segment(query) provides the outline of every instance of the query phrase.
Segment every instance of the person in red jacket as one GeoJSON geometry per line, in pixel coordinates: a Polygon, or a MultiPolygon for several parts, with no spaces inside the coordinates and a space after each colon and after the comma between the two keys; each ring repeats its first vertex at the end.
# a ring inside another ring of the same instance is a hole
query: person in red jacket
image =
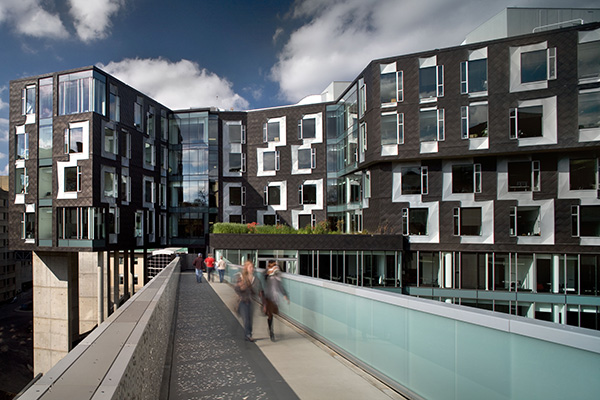
{"type": "Polygon", "coordinates": [[[209,254],[207,258],[204,260],[204,264],[206,265],[208,277],[207,275],[207,281],[213,282],[212,276],[214,272],[215,268],[215,260],[212,255],[213,254],[209,254]]]}

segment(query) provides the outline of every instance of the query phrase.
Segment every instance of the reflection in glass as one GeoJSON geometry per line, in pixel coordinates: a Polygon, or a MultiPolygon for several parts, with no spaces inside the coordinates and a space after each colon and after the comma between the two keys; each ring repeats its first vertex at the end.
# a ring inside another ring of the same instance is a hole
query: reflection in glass
{"type": "Polygon", "coordinates": [[[381,104],[392,103],[397,102],[397,74],[395,71],[388,73],[382,73],[380,76],[380,94],[381,104]]]}
{"type": "Polygon", "coordinates": [[[420,142],[429,141],[437,141],[437,110],[433,109],[435,110],[420,111],[419,115],[420,131],[420,142]]]}
{"type": "Polygon", "coordinates": [[[401,173],[402,185],[401,184],[402,191],[402,195],[420,194],[422,193],[421,174],[421,167],[406,167],[402,169],[401,173]]]}
{"type": "Polygon", "coordinates": [[[381,116],[381,145],[393,145],[398,144],[398,127],[397,114],[385,114],[381,116]]]}
{"type": "Polygon", "coordinates": [[[581,43],[578,46],[578,79],[597,78],[600,73],[598,66],[598,61],[600,58],[600,41],[591,41],[593,42],[581,43]]]}
{"type": "Polygon", "coordinates": [[[578,123],[579,129],[589,129],[600,128],[600,91],[594,91],[596,92],[580,93],[579,96],[579,112],[578,123]]]}
{"type": "Polygon", "coordinates": [[[547,80],[547,51],[544,49],[535,51],[521,53],[521,83],[527,83],[547,80]]]}

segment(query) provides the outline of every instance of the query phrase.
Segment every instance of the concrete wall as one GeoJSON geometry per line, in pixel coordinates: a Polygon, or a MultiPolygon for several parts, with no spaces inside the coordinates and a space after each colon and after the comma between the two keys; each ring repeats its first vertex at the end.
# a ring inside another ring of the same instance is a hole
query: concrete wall
{"type": "Polygon", "coordinates": [[[177,258],[166,268],[96,329],[25,392],[19,399],[63,399],[67,398],[88,399],[150,399],[159,398],[163,373],[176,303],[179,278],[179,259],[177,258]]]}

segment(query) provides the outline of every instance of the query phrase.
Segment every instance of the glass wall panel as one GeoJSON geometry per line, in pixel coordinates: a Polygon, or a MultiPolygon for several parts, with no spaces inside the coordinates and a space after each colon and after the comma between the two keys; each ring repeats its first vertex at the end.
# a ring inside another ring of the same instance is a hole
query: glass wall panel
{"type": "Polygon", "coordinates": [[[439,272],[440,268],[439,257],[439,252],[428,252],[420,251],[419,254],[419,277],[420,279],[419,286],[430,287],[439,287],[439,272]]]}
{"type": "Polygon", "coordinates": [[[40,167],[38,171],[38,195],[39,199],[52,199],[52,167],[40,167]]]}
{"type": "Polygon", "coordinates": [[[40,207],[38,211],[38,240],[52,240],[52,207],[40,207]]]}
{"type": "Polygon", "coordinates": [[[534,281],[533,270],[533,254],[525,254],[519,253],[517,257],[517,286],[518,290],[532,290],[534,281]]]}

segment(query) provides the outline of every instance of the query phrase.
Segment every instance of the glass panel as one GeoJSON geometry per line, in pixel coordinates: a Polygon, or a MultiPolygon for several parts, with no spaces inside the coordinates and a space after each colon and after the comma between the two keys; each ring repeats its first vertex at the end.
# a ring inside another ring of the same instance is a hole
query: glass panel
{"type": "Polygon", "coordinates": [[[52,207],[40,207],[38,211],[38,240],[52,240],[52,207]]]}
{"type": "Polygon", "coordinates": [[[396,80],[397,74],[394,70],[394,72],[386,73],[380,75],[380,94],[381,104],[392,103],[397,102],[397,92],[396,94],[397,85],[396,80]]]}
{"type": "Polygon", "coordinates": [[[65,187],[65,192],[73,192],[78,190],[78,167],[68,167],[64,169],[65,187]]]}
{"type": "Polygon", "coordinates": [[[421,181],[421,167],[410,167],[408,168],[402,168],[402,195],[418,194],[422,194],[421,181]]]}
{"type": "Polygon", "coordinates": [[[518,120],[517,124],[518,128],[518,138],[539,137],[543,137],[542,130],[543,106],[522,107],[518,108],[518,120]]]}
{"type": "Polygon", "coordinates": [[[481,213],[481,208],[466,208],[462,207],[464,208],[460,208],[460,215],[461,219],[460,234],[463,235],[471,235],[476,236],[481,234],[481,224],[482,220],[481,213]]]}
{"type": "Polygon", "coordinates": [[[582,43],[578,45],[578,79],[593,78],[597,78],[600,72],[598,69],[598,61],[600,58],[600,41],[594,41],[592,42],[582,43]]]}
{"type": "Polygon", "coordinates": [[[312,149],[308,148],[309,149],[298,149],[298,169],[311,169],[312,163],[312,149]]]}
{"type": "Polygon", "coordinates": [[[600,206],[580,206],[579,210],[580,216],[580,236],[589,237],[600,237],[600,206]]]}
{"type": "Polygon", "coordinates": [[[544,49],[535,51],[521,53],[521,83],[526,83],[547,80],[547,51],[544,49]]]}
{"type": "MultiPolygon", "coordinates": [[[[309,214],[307,215],[299,215],[298,218],[298,227],[301,228],[311,227],[312,216],[309,214]]],[[[321,270],[325,270],[325,268],[320,268],[320,273],[321,271],[321,270]]]]}
{"type": "Polygon", "coordinates": [[[437,141],[437,110],[430,110],[428,111],[422,111],[419,113],[420,121],[420,141],[437,141]]]}
{"type": "Polygon", "coordinates": [[[83,128],[80,127],[76,128],[69,129],[69,153],[81,153],[83,150],[83,128]]]}
{"type": "Polygon", "coordinates": [[[437,89],[437,79],[436,81],[437,70],[436,66],[433,66],[425,68],[420,68],[419,73],[419,95],[421,99],[433,97],[436,97],[437,89]]]}
{"type": "Polygon", "coordinates": [[[39,93],[39,119],[47,118],[51,118],[53,115],[53,82],[52,78],[40,80],[39,93]]]}
{"type": "Polygon", "coordinates": [[[315,138],[316,136],[316,119],[314,118],[306,118],[302,120],[302,138],[306,139],[311,138],[315,138]]]}
{"type": "Polygon", "coordinates": [[[595,92],[583,93],[579,93],[579,114],[578,123],[579,129],[591,129],[600,127],[600,90],[595,92]]]}
{"type": "Polygon", "coordinates": [[[517,223],[516,227],[518,236],[540,236],[539,217],[539,207],[517,207],[517,223]]]}
{"type": "Polygon", "coordinates": [[[280,195],[280,187],[278,186],[269,186],[268,189],[268,204],[271,205],[280,205],[281,200],[280,195]]]}
{"type": "Polygon", "coordinates": [[[269,122],[267,125],[267,141],[271,142],[274,141],[279,141],[280,137],[280,126],[279,122],[269,122]]]}
{"type": "Polygon", "coordinates": [[[230,124],[228,125],[229,133],[229,139],[230,143],[241,143],[242,141],[242,132],[241,125],[236,125],[230,124]]]}
{"type": "Polygon", "coordinates": [[[531,162],[527,161],[523,162],[508,162],[508,192],[521,191],[532,191],[531,172],[531,162]]]}
{"type": "Polygon", "coordinates": [[[263,155],[263,170],[266,171],[275,171],[276,167],[275,152],[264,152],[263,155]]]}
{"type": "Polygon", "coordinates": [[[452,193],[474,193],[474,167],[471,163],[467,165],[452,165],[452,193]]]}
{"type": "Polygon", "coordinates": [[[393,145],[398,144],[398,127],[397,114],[387,114],[381,116],[381,145],[393,145]]]}
{"type": "Polygon", "coordinates": [[[317,202],[317,189],[316,185],[309,184],[307,185],[303,185],[303,204],[316,204],[317,202]]]}
{"type": "Polygon", "coordinates": [[[52,167],[40,167],[38,171],[39,171],[38,178],[38,195],[40,199],[48,199],[52,198],[52,167]]]}
{"type": "Polygon", "coordinates": [[[409,211],[409,235],[427,235],[427,229],[428,209],[419,209],[411,208],[409,211]]]}
{"type": "Polygon", "coordinates": [[[477,92],[488,91],[487,80],[487,59],[479,59],[479,60],[468,61],[468,79],[469,91],[470,93],[477,92]]]}
{"type": "Polygon", "coordinates": [[[440,269],[439,256],[439,252],[428,252],[420,251],[419,254],[419,275],[420,281],[419,286],[430,287],[439,287],[439,273],[440,269]]]}
{"type": "Polygon", "coordinates": [[[52,122],[53,121],[49,120],[50,124],[42,125],[42,122],[40,121],[39,135],[38,150],[39,151],[38,155],[40,159],[45,158],[52,158],[52,151],[53,139],[52,130],[53,130],[52,126],[52,122]]]}
{"type": "Polygon", "coordinates": [[[536,260],[537,286],[537,292],[551,292],[552,288],[552,273],[553,271],[552,266],[552,262],[551,258],[539,258],[539,256],[536,260]]]}
{"type": "Polygon", "coordinates": [[[593,159],[570,159],[569,172],[569,176],[570,190],[596,190],[596,177],[598,169],[597,164],[597,160],[592,158],[593,159]]]}
{"type": "Polygon", "coordinates": [[[230,205],[233,206],[241,206],[242,204],[242,188],[240,187],[230,187],[229,190],[230,205]]]}
{"type": "Polygon", "coordinates": [[[238,153],[229,153],[229,171],[232,172],[237,172],[241,171],[242,165],[242,154],[238,153]]]}
{"type": "Polygon", "coordinates": [[[480,105],[476,106],[469,106],[469,129],[468,133],[470,138],[487,137],[488,135],[488,105],[480,105]]]}

